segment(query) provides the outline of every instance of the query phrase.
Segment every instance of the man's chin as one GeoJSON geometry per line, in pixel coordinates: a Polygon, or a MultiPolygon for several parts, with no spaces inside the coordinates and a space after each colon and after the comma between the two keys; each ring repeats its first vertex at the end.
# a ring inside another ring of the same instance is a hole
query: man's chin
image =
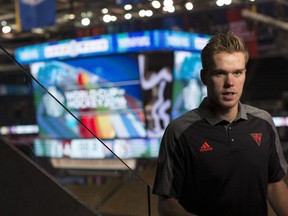
{"type": "Polygon", "coordinates": [[[238,101],[232,100],[228,101],[222,101],[220,102],[220,106],[224,109],[231,109],[237,106],[238,105],[238,101]]]}

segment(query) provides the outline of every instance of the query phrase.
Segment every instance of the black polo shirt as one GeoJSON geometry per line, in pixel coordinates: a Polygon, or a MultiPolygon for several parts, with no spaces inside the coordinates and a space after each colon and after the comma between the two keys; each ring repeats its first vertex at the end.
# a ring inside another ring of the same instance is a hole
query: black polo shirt
{"type": "Polygon", "coordinates": [[[193,110],[180,117],[169,124],[162,139],[158,161],[157,171],[153,191],[154,194],[168,196],[176,198],[183,207],[190,212],[202,216],[216,215],[243,216],[263,216],[267,215],[267,183],[278,181],[284,177],[287,170],[287,165],[283,153],[280,141],[271,117],[267,112],[244,104],[239,103],[239,114],[235,121],[230,124],[226,121],[221,120],[207,105],[206,100],[204,100],[198,109],[193,110]]]}

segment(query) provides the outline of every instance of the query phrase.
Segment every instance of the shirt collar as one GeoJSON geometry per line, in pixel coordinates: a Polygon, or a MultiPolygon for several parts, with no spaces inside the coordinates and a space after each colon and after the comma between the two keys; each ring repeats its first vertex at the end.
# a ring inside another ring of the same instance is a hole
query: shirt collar
{"type": "MultiPolygon", "coordinates": [[[[209,124],[214,125],[218,124],[224,121],[221,117],[216,114],[215,115],[215,111],[209,107],[207,98],[204,98],[204,99],[201,103],[199,107],[199,110],[202,115],[209,123],[209,124]]],[[[234,120],[235,122],[240,120],[241,119],[246,120],[248,119],[246,110],[244,105],[239,101],[239,111],[237,116],[235,120],[234,120]]]]}

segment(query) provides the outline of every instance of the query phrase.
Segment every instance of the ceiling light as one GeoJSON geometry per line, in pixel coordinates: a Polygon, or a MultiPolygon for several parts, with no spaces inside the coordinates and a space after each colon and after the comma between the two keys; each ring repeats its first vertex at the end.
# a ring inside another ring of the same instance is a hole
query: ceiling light
{"type": "Polygon", "coordinates": [[[103,8],[101,11],[102,14],[107,14],[109,12],[107,8],[103,8]]]}
{"type": "Polygon", "coordinates": [[[139,15],[140,17],[144,17],[145,15],[145,10],[143,9],[139,11],[139,15]]]}
{"type": "Polygon", "coordinates": [[[2,22],[1,20],[1,25],[4,26],[8,25],[7,24],[7,21],[3,20],[2,22]]]}
{"type": "Polygon", "coordinates": [[[216,2],[217,6],[222,7],[220,6],[226,5],[230,5],[232,2],[232,0],[217,0],[216,2]]]}
{"type": "Polygon", "coordinates": [[[232,0],[225,0],[224,4],[226,5],[230,5],[232,2],[232,0]]]}
{"type": "Polygon", "coordinates": [[[117,17],[113,15],[111,17],[111,21],[113,21],[113,22],[117,20],[117,17]]]}
{"type": "Polygon", "coordinates": [[[153,15],[153,11],[151,10],[145,10],[143,9],[139,11],[139,16],[142,17],[151,17],[153,15]]]}
{"type": "Polygon", "coordinates": [[[172,5],[167,5],[163,7],[163,11],[170,12],[168,13],[173,13],[175,11],[175,7],[172,5]]]}
{"type": "Polygon", "coordinates": [[[76,18],[75,14],[72,14],[72,13],[68,15],[68,19],[72,20],[76,18]]]}
{"type": "Polygon", "coordinates": [[[117,17],[113,15],[112,15],[107,14],[103,16],[103,20],[105,23],[109,23],[109,22],[113,21],[113,22],[117,20],[117,17]]]}
{"type": "Polygon", "coordinates": [[[107,14],[103,16],[103,20],[106,24],[107,23],[111,22],[111,16],[108,14],[107,14]]]}
{"type": "Polygon", "coordinates": [[[145,13],[147,17],[151,17],[153,15],[153,11],[151,10],[146,10],[146,13],[145,13]]]}
{"type": "Polygon", "coordinates": [[[217,0],[216,2],[217,6],[221,7],[222,6],[224,5],[224,0],[217,0]]]}
{"type": "Polygon", "coordinates": [[[76,19],[74,18],[76,17],[75,14],[65,14],[63,17],[64,21],[67,20],[65,21],[70,20],[76,19]]]}
{"type": "Polygon", "coordinates": [[[35,28],[31,29],[31,33],[32,32],[36,34],[44,34],[45,32],[44,28],[35,28]]]}
{"type": "Polygon", "coordinates": [[[88,26],[90,23],[91,22],[89,18],[85,17],[87,18],[83,18],[81,21],[81,24],[84,26],[88,26]]]}
{"type": "Polygon", "coordinates": [[[130,4],[126,4],[124,7],[125,10],[131,10],[132,9],[132,5],[130,4]]]}
{"type": "Polygon", "coordinates": [[[175,7],[173,5],[167,8],[169,9],[167,10],[169,13],[173,13],[175,11],[175,7]]]}
{"type": "Polygon", "coordinates": [[[126,13],[124,16],[125,19],[128,20],[132,18],[132,14],[130,13],[126,13]]]}
{"type": "Polygon", "coordinates": [[[2,27],[2,31],[5,35],[6,34],[11,32],[11,27],[9,26],[6,26],[2,27]]]}
{"type": "Polygon", "coordinates": [[[193,5],[192,2],[188,2],[185,4],[185,8],[188,10],[192,10],[193,9],[193,5]]]}
{"type": "Polygon", "coordinates": [[[87,11],[86,16],[88,17],[92,17],[93,16],[93,12],[91,11],[87,11]]]}
{"type": "Polygon", "coordinates": [[[152,0],[152,4],[151,2],[153,8],[158,9],[161,7],[161,3],[159,1],[155,0],[153,2],[152,0]]]}
{"type": "Polygon", "coordinates": [[[170,6],[174,4],[173,0],[164,0],[163,3],[164,6],[170,6]]]}

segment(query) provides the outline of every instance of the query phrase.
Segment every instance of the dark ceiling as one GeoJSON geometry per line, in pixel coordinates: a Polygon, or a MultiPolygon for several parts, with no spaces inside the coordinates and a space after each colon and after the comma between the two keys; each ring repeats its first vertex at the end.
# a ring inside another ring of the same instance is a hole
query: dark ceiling
{"type": "MultiPolygon", "coordinates": [[[[187,12],[184,6],[187,0],[174,0],[175,12],[173,13],[163,12],[162,8],[156,9],[152,8],[151,4],[152,0],[130,0],[130,2],[142,2],[140,3],[132,3],[134,8],[130,11],[133,15],[133,17],[130,21],[124,20],[125,11],[123,8],[123,4],[120,4],[125,0],[56,0],[56,21],[55,25],[41,28],[33,29],[29,31],[19,32],[15,30],[15,8],[13,0],[0,0],[0,22],[5,21],[12,27],[11,33],[7,34],[0,33],[0,43],[2,46],[12,50],[17,47],[35,43],[57,40],[74,37],[78,35],[71,33],[73,32],[93,26],[106,26],[111,25],[103,22],[103,15],[100,10],[105,7],[109,9],[109,14],[113,14],[117,17],[117,21],[114,23],[131,22],[141,19],[153,20],[153,18],[158,17],[177,15],[187,13],[192,15],[200,11],[208,14],[209,12],[220,9],[216,4],[216,0],[190,0],[188,1],[193,2],[194,7],[192,11],[187,12]],[[92,12],[91,23],[89,27],[84,27],[80,24],[81,12],[92,12]],[[153,17],[140,18],[138,12],[142,9],[153,9],[153,17]],[[64,18],[69,14],[75,14],[75,19],[71,20],[64,18]]],[[[288,16],[285,11],[279,10],[268,15],[258,11],[251,12],[246,13],[246,19],[252,21],[252,24],[256,22],[268,27],[263,30],[265,34],[272,29],[269,27],[280,29],[285,32],[288,31],[288,23],[286,24],[288,16]]],[[[231,7],[251,6],[253,4],[258,4],[270,2],[274,2],[280,8],[288,6],[288,0],[255,0],[252,2],[249,0],[232,0],[232,4],[229,6],[225,6],[226,8],[231,7]]],[[[202,17],[199,21],[199,26],[204,19],[204,18],[202,17]]],[[[206,19],[214,19],[207,15],[206,19]]],[[[283,38],[283,34],[281,34],[279,39],[283,38]]],[[[203,23],[204,27],[208,23],[203,23]]],[[[211,33],[205,31],[201,33],[211,33]]],[[[159,1],[163,4],[163,0],[159,1]]]]}

